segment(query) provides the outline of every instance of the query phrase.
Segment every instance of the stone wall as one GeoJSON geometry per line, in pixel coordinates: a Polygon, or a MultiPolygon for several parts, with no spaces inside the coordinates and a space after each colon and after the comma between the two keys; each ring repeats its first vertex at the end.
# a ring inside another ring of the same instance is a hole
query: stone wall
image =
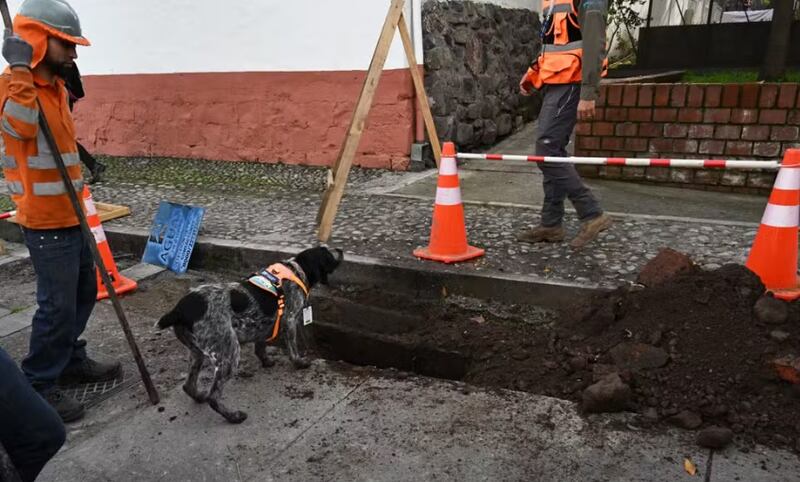
{"type": "MultiPolygon", "coordinates": [[[[700,85],[668,84],[645,84],[607,85],[602,88],[595,121],[577,125],[576,156],[623,157],[780,160],[787,148],[800,147],[800,84],[782,84],[700,85]]],[[[587,176],[663,183],[725,191],[768,191],[773,185],[775,174],[756,171],[735,171],[599,166],[581,166],[580,171],[587,176]]]]}
{"type": "Polygon", "coordinates": [[[524,98],[518,92],[518,83],[533,58],[539,43],[538,33],[540,24],[538,14],[526,9],[511,9],[492,4],[455,1],[434,2],[430,1],[423,5],[423,27],[426,86],[439,137],[456,142],[459,149],[465,151],[491,145],[518,129],[538,113],[539,101],[538,97],[524,98]]]}

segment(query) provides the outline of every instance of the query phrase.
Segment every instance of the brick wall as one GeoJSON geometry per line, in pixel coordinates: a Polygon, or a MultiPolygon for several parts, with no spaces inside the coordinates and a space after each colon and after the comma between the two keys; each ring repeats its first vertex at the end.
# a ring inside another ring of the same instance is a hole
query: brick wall
{"type": "MultiPolygon", "coordinates": [[[[576,155],[606,157],[683,158],[779,160],[787,148],[800,147],[800,84],[687,85],[683,84],[611,84],[602,87],[595,121],[578,124],[576,135],[576,155]]],[[[706,189],[749,192],[770,190],[775,173],[756,171],[735,171],[599,166],[581,166],[580,171],[586,176],[662,183],[706,189]]]]}

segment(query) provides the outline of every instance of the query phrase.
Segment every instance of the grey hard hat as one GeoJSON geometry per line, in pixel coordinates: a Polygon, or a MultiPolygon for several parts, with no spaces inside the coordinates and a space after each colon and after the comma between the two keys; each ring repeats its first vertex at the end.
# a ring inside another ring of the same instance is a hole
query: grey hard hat
{"type": "Polygon", "coordinates": [[[18,14],[41,22],[46,25],[55,29],[62,33],[67,37],[72,37],[76,43],[89,43],[82,35],[82,31],[79,18],[74,9],[64,0],[25,0],[20,7],[18,14]]]}

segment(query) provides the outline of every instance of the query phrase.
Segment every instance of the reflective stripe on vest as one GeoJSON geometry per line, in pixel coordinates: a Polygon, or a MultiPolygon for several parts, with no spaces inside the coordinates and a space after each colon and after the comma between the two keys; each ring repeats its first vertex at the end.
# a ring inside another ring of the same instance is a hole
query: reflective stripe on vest
{"type": "Polygon", "coordinates": [[[557,4],[551,7],[545,7],[548,14],[567,12],[567,13],[574,12],[572,3],[570,2],[568,3],[563,3],[557,4]]]}
{"type": "Polygon", "coordinates": [[[8,155],[6,152],[6,148],[4,140],[0,134],[0,161],[5,169],[14,169],[18,168],[15,156],[8,155]]]}
{"type": "Polygon", "coordinates": [[[24,106],[10,99],[5,103],[4,114],[5,114],[27,123],[32,124],[36,124],[38,119],[39,109],[32,109],[24,106]]]}
{"type": "Polygon", "coordinates": [[[24,195],[24,189],[22,183],[18,181],[6,181],[6,185],[8,190],[10,194],[17,195],[24,195]]]}
{"type": "Polygon", "coordinates": [[[543,46],[543,52],[564,52],[574,50],[582,49],[582,40],[578,40],[563,45],[545,44],[543,46]]]}
{"type": "Polygon", "coordinates": [[[22,140],[21,136],[15,130],[8,121],[8,119],[4,116],[0,122],[0,125],[5,132],[16,139],[22,140]]]}
{"type": "MultiPolygon", "coordinates": [[[[37,135],[37,142],[38,156],[28,156],[28,167],[31,169],[43,170],[44,169],[55,169],[57,168],[53,154],[46,140],[40,131],[37,135]]],[[[79,155],[76,153],[62,153],[62,158],[66,167],[78,165],[80,161],[79,155]]]]}
{"type": "MultiPolygon", "coordinates": [[[[66,194],[66,189],[62,181],[58,181],[56,182],[47,182],[33,183],[33,194],[40,196],[54,196],[66,194]]],[[[72,180],[72,183],[76,191],[81,191],[83,188],[83,179],[79,180],[72,180]]]]}

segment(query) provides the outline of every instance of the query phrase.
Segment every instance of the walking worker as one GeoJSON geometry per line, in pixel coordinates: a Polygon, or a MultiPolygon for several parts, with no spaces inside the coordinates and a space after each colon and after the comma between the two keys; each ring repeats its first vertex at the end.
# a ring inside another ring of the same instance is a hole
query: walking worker
{"type": "Polygon", "coordinates": [[[0,77],[0,131],[2,135],[1,153],[7,187],[17,208],[17,215],[37,278],[37,310],[33,318],[29,350],[21,365],[22,370],[33,387],[55,410],[66,423],[83,417],[84,408],[81,403],[60,390],[57,386],[113,380],[122,373],[120,362],[100,363],[87,356],[84,340],[80,339],[94,306],[97,294],[96,271],[88,240],[83,235],[53,155],[44,135],[38,128],[38,118],[41,112],[47,120],[74,187],[80,194],[83,183],[75,132],[64,84],[64,73],[75,63],[77,45],[89,46],[89,41],[83,37],[77,14],[65,0],[24,0],[14,20],[14,34],[7,32],[1,52],[10,65],[0,77]]]}
{"type": "MultiPolygon", "coordinates": [[[[541,53],[520,81],[520,94],[528,96],[534,88],[540,91],[544,101],[538,119],[536,155],[543,156],[567,157],[567,146],[577,121],[594,119],[601,77],[606,75],[608,64],[605,51],[606,37],[607,0],[543,0],[542,45],[541,53]]],[[[544,198],[540,225],[517,234],[517,240],[530,243],[563,241],[565,237],[563,224],[565,199],[569,198],[576,210],[581,224],[580,231],[570,244],[575,249],[582,248],[611,226],[612,220],[602,209],[597,199],[583,182],[574,165],[563,163],[538,163],[543,175],[544,198]]]]}

